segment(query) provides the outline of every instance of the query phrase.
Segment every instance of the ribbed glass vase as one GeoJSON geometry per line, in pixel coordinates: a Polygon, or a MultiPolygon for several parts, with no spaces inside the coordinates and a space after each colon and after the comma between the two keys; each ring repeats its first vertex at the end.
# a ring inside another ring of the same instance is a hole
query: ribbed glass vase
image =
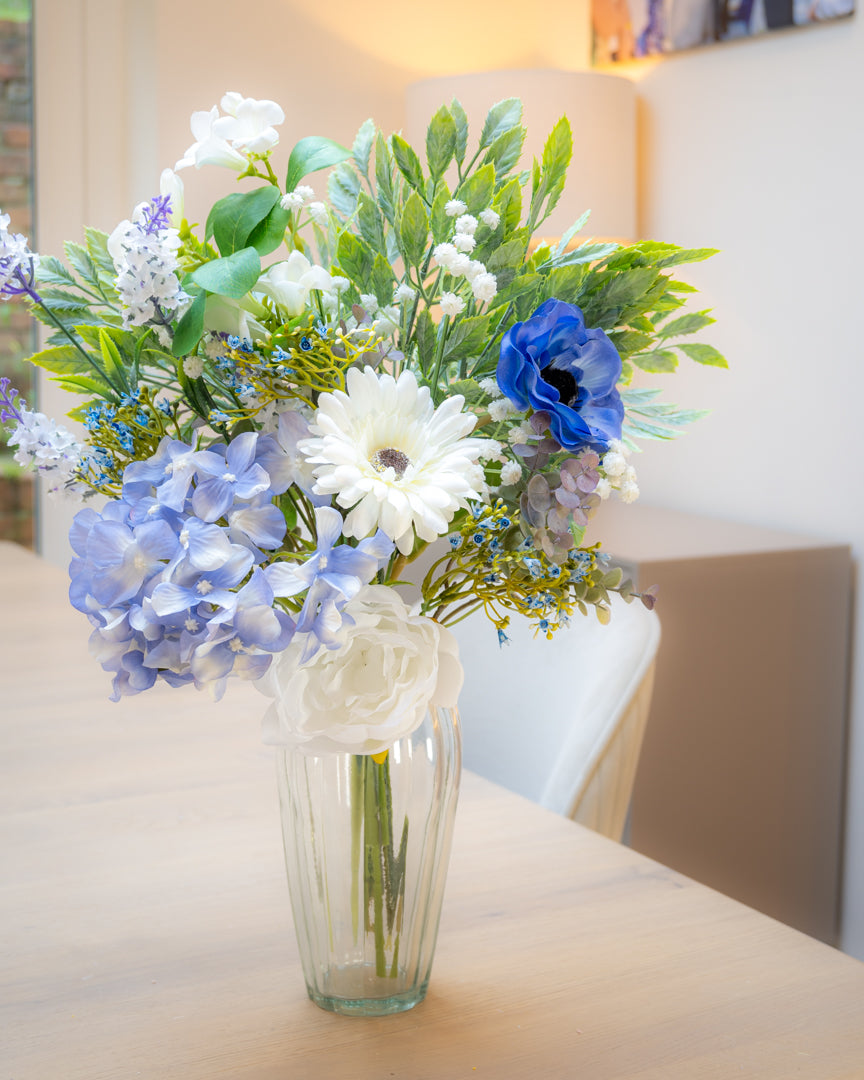
{"type": "Polygon", "coordinates": [[[410,735],[398,740],[384,755],[364,756],[347,753],[309,754],[298,748],[277,751],[279,791],[288,882],[299,950],[310,999],[324,1009],[348,1015],[383,1015],[409,1010],[423,1000],[428,986],[444,891],[461,768],[461,748],[457,712],[451,709],[429,708],[422,724],[410,735]]]}

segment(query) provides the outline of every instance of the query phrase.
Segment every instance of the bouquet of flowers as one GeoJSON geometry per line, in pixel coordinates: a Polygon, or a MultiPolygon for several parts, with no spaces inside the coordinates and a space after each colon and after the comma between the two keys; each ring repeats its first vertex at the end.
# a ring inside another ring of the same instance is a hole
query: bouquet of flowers
{"type": "Polygon", "coordinates": [[[659,401],[659,389],[633,386],[634,372],[672,372],[681,354],[701,364],[726,365],[714,347],[679,340],[713,322],[707,312],[679,312],[693,288],[673,277],[674,267],[713,254],[662,243],[576,243],[587,214],[553,245],[531,241],[561,196],[571,152],[570,124],[562,117],[529,172],[516,172],[525,134],[516,98],[496,103],[472,139],[464,110],[455,99],[432,117],[422,157],[399,133],[387,138],[367,120],[350,149],[322,137],[305,137],[290,151],[283,185],[273,165],[284,111],[276,104],[227,93],[218,107],[192,115],[193,146],[161,177],[160,192],[108,234],[86,228],[83,244],[67,243],[66,260],[34,255],[0,215],[0,296],[20,296],[50,331],[47,347],[29,359],[81,400],[68,414],[87,431],[82,438],[28,407],[7,381],[0,383],[0,414],[19,462],[37,470],[57,493],[104,497],[78,512],[72,528],[71,601],[93,623],[92,653],[113,676],[113,699],[150,688],[157,679],[223,693],[228,677],[271,680],[292,704],[278,706],[270,720],[284,740],[374,755],[415,724],[431,698],[451,701],[458,690],[458,662],[445,627],[482,608],[503,643],[512,612],[528,615],[546,636],[591,607],[606,621],[610,591],[632,598],[632,588],[584,535],[589,516],[605,497],[632,500],[639,494],[630,455],[638,438],[671,438],[699,414],[659,401]],[[202,229],[185,220],[181,170],[213,165],[234,171],[238,187],[214,204],[202,229]],[[338,687],[375,703],[349,722],[338,710],[338,687]],[[374,690],[366,687],[364,659],[373,648],[381,661],[374,690]],[[306,178],[328,169],[327,198],[317,199],[306,178]],[[444,542],[417,574],[418,556],[441,538],[444,542]],[[410,607],[402,584],[412,583],[419,599],[410,607]]]}

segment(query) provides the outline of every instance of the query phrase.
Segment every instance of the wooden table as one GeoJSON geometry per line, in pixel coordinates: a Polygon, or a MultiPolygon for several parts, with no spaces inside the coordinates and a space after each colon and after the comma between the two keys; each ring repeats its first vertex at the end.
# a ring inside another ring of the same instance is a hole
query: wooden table
{"type": "Polygon", "coordinates": [[[295,946],[284,876],[271,754],[260,743],[258,725],[264,699],[240,684],[218,705],[191,689],[152,691],[114,706],[107,700],[108,678],[86,653],[87,622],[66,604],[64,574],[11,545],[0,545],[2,712],[0,778],[0,1080],[306,1080],[413,1080],[563,1078],[586,1080],[699,1080],[703,1078],[864,1078],[864,964],[471,775],[465,777],[435,967],[427,1001],[411,1013],[380,1019],[342,1018],[319,1010],[307,1000],[295,946]]]}

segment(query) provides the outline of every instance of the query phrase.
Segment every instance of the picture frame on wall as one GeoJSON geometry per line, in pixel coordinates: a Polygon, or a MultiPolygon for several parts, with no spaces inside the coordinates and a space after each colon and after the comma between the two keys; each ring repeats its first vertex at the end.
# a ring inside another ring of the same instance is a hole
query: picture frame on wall
{"type": "Polygon", "coordinates": [[[854,12],[855,0],[592,0],[593,49],[595,66],[684,50],[718,42],[756,36],[779,29],[805,26],[850,16],[854,12]]]}

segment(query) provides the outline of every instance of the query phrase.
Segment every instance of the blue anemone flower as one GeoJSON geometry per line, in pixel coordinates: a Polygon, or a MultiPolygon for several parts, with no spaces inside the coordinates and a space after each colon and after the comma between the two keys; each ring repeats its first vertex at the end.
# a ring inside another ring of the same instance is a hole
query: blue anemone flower
{"type": "Polygon", "coordinates": [[[602,453],[612,440],[620,438],[624,411],[616,386],[621,374],[621,359],[615,347],[603,330],[587,328],[580,307],[550,298],[542,304],[527,321],[512,325],[502,340],[496,378],[502,393],[521,410],[531,409],[550,415],[550,433],[562,447],[572,451],[588,446],[602,453]]]}

